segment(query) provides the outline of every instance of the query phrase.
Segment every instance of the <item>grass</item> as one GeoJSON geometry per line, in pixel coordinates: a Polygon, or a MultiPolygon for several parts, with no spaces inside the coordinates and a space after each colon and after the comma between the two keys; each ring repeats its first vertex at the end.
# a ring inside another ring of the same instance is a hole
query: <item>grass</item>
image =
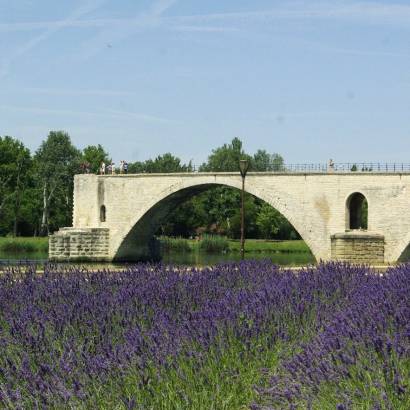
{"type": "MultiPolygon", "coordinates": [[[[168,251],[178,251],[191,252],[199,250],[209,253],[236,252],[240,252],[240,241],[214,235],[205,235],[202,240],[197,240],[181,238],[172,238],[163,236],[159,238],[163,250],[168,251]]],[[[273,240],[247,239],[245,245],[246,252],[255,253],[259,252],[270,253],[311,253],[310,249],[303,240],[273,240]]]]}
{"type": "Polygon", "coordinates": [[[230,250],[229,242],[227,238],[225,237],[213,235],[206,235],[198,242],[199,245],[199,249],[208,253],[219,253],[226,252],[230,250]]]}
{"type": "Polygon", "coordinates": [[[16,253],[19,252],[31,253],[40,252],[48,252],[48,237],[0,237],[0,252],[16,253]]]}
{"type": "Polygon", "coordinates": [[[216,344],[204,353],[204,359],[200,365],[196,359],[182,357],[175,363],[160,370],[154,366],[147,369],[145,383],[141,381],[141,375],[136,371],[131,370],[122,375],[109,379],[108,383],[101,386],[97,380],[95,386],[90,388],[94,394],[88,403],[78,403],[79,407],[106,409],[116,408],[121,409],[134,408],[162,410],[184,409],[207,410],[218,410],[247,409],[251,403],[257,399],[255,385],[264,384],[264,376],[261,372],[260,368],[273,368],[277,366],[279,353],[282,349],[278,346],[268,349],[263,345],[263,341],[254,340],[254,345],[247,350],[238,339],[232,338],[228,347],[219,348],[216,344]],[[132,401],[135,407],[129,406],[132,401]]]}
{"type": "MultiPolygon", "coordinates": [[[[240,241],[229,239],[225,237],[214,235],[206,235],[200,240],[187,239],[180,237],[174,238],[163,236],[159,237],[162,249],[167,252],[171,251],[182,252],[191,252],[199,250],[208,253],[217,253],[240,252],[240,241]]],[[[310,250],[303,240],[286,240],[282,241],[272,240],[247,239],[245,244],[246,252],[253,253],[261,252],[268,253],[310,253],[310,250]]],[[[0,252],[16,253],[21,252],[29,253],[42,252],[48,252],[48,237],[0,237],[0,252]]]]}

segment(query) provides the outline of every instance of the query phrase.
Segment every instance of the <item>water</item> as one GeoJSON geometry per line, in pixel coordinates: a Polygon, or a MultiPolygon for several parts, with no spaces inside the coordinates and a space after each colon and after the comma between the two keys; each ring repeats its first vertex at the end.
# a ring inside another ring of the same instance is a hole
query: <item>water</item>
{"type": "MultiPolygon", "coordinates": [[[[190,252],[184,252],[172,251],[163,253],[162,258],[163,263],[170,264],[196,266],[205,266],[214,265],[218,263],[232,261],[240,261],[240,254],[237,252],[225,253],[206,253],[198,251],[190,252]]],[[[315,259],[311,253],[259,252],[247,252],[244,259],[269,259],[274,263],[283,266],[302,266],[316,263],[315,259]]],[[[16,264],[21,261],[25,264],[30,263],[42,264],[47,262],[48,256],[47,252],[25,253],[0,252],[0,265],[16,264]]],[[[122,264],[113,264],[109,263],[105,264],[100,263],[96,264],[82,263],[70,263],[70,265],[93,266],[111,268],[125,265],[122,264]]]]}
{"type": "MultiPolygon", "coordinates": [[[[236,252],[226,253],[214,253],[216,254],[200,252],[174,252],[163,253],[163,262],[167,264],[176,264],[196,266],[205,266],[214,265],[218,263],[232,261],[241,261],[240,253],[236,252]]],[[[247,252],[245,255],[245,259],[252,260],[269,259],[274,263],[283,266],[302,266],[316,263],[314,256],[310,253],[261,252],[247,252]]]]}

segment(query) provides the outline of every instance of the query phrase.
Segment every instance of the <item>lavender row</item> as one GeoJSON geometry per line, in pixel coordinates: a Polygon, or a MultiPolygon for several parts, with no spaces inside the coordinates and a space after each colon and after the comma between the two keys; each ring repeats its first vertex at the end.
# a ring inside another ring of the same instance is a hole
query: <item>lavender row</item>
{"type": "MultiPolygon", "coordinates": [[[[165,369],[176,365],[182,356],[200,363],[216,345],[222,352],[235,338],[244,351],[252,349],[256,340],[263,340],[263,349],[274,348],[278,343],[291,344],[302,340],[298,353],[285,359],[279,369],[266,369],[271,372],[270,388],[259,388],[261,406],[280,408],[308,402],[322,383],[338,383],[349,378],[349,368],[360,360],[362,352],[372,350],[385,362],[392,377],[391,387],[385,402],[407,395],[406,384],[395,362],[409,355],[409,268],[403,267],[390,271],[384,276],[379,276],[365,268],[338,264],[328,264],[298,272],[282,271],[268,262],[244,262],[188,271],[182,268],[157,265],[137,265],[123,272],[90,272],[74,269],[62,271],[50,266],[41,276],[34,273],[5,272],[0,279],[0,348],[3,354],[0,359],[0,401],[11,407],[48,406],[60,403],[77,403],[92,398],[93,392],[90,386],[102,385],[111,378],[132,371],[137,374],[143,389],[149,368],[165,369]]],[[[352,405],[347,399],[340,405],[352,405]]]]}

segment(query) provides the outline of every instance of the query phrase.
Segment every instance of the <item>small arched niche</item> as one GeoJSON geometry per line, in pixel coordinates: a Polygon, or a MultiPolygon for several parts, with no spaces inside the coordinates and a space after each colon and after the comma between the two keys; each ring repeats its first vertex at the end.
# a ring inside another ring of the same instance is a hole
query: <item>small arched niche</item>
{"type": "Polygon", "coordinates": [[[101,205],[100,210],[100,222],[106,222],[106,209],[105,205],[101,205]]]}
{"type": "Polygon", "coordinates": [[[368,230],[368,203],[366,198],[363,194],[359,192],[355,192],[348,197],[346,204],[346,228],[349,230],[368,230]]]}

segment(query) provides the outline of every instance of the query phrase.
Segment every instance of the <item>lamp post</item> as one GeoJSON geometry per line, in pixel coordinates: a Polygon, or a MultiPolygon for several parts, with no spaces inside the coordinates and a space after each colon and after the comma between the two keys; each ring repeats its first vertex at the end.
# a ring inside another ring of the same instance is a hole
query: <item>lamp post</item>
{"type": "Polygon", "coordinates": [[[241,203],[241,242],[240,249],[241,257],[242,261],[244,259],[245,247],[245,237],[244,232],[245,216],[244,203],[245,183],[245,179],[249,166],[249,161],[245,159],[243,159],[239,161],[239,166],[240,172],[242,179],[241,203]]]}

